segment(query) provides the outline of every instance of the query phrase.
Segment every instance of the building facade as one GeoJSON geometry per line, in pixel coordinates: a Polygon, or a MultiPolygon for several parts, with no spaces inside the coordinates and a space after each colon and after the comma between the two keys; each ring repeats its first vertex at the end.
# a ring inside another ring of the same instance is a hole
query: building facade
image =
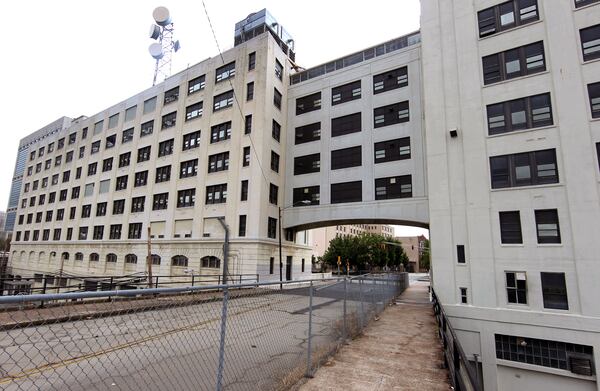
{"type": "Polygon", "coordinates": [[[401,242],[403,249],[409,260],[409,264],[408,269],[409,272],[426,272],[427,270],[423,269],[419,262],[421,258],[425,251],[429,251],[425,247],[426,240],[425,236],[421,235],[420,236],[402,237],[394,237],[401,242]]]}
{"type": "Polygon", "coordinates": [[[385,237],[393,237],[394,230],[392,226],[376,224],[356,224],[352,225],[340,225],[317,228],[309,231],[312,239],[313,251],[313,256],[317,258],[323,256],[323,255],[329,246],[329,242],[336,237],[341,236],[356,236],[367,233],[379,234],[385,237]]]}

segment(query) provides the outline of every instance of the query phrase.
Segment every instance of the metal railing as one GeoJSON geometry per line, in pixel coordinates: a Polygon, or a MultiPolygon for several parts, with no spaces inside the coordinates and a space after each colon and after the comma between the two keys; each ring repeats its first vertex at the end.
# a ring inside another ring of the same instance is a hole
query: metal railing
{"type": "Polygon", "coordinates": [[[246,389],[277,390],[288,389],[304,376],[311,376],[318,367],[346,341],[359,334],[378,313],[408,286],[408,274],[400,273],[314,280],[184,287],[26,295],[0,297],[0,305],[18,305],[24,309],[0,312],[0,388],[4,390],[161,389],[194,390],[239,390],[246,389]],[[36,304],[42,301],[51,304],[42,309],[36,304]],[[72,300],[90,299],[74,306],[72,300]],[[93,300],[110,298],[114,300],[93,300]]]}
{"type": "Polygon", "coordinates": [[[454,330],[451,325],[432,287],[431,292],[434,311],[438,326],[438,334],[443,343],[444,355],[444,362],[449,371],[452,384],[457,391],[483,391],[478,375],[477,363],[477,356],[475,356],[475,368],[472,366],[463,350],[454,330]]]}

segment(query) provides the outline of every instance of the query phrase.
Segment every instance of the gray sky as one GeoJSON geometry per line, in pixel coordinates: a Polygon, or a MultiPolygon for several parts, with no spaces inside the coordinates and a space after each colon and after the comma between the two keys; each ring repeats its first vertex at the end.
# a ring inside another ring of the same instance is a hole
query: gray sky
{"type": "MultiPolygon", "coordinates": [[[[152,19],[152,10],[159,5],[168,6],[175,24],[176,36],[183,48],[174,56],[173,73],[218,54],[201,2],[180,0],[107,0],[99,1],[10,1],[2,7],[5,36],[0,71],[0,114],[2,118],[0,152],[3,163],[0,167],[0,211],[6,208],[19,139],[64,115],[75,118],[80,115],[90,116],[151,86],[154,63],[147,50],[151,41],[147,36],[152,19]]],[[[266,7],[294,38],[297,64],[307,68],[416,30],[419,26],[419,0],[376,0],[368,3],[336,0],[323,1],[311,0],[296,1],[252,0],[204,0],[221,49],[225,50],[233,46],[234,24],[253,12],[266,7]]]]}

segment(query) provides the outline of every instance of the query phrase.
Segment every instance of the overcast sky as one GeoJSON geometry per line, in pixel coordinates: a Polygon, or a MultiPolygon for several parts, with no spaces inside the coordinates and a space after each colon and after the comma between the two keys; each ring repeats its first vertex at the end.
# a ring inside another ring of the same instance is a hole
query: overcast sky
{"type": "MultiPolygon", "coordinates": [[[[62,116],[76,117],[82,115],[90,116],[151,86],[154,63],[147,50],[151,41],[147,36],[152,19],[152,10],[160,4],[169,8],[182,49],[174,56],[172,74],[218,53],[201,1],[177,0],[108,0],[98,1],[10,1],[3,6],[3,28],[5,35],[0,66],[0,112],[2,120],[0,150],[2,161],[0,168],[0,211],[6,208],[19,140],[62,116]]],[[[307,68],[417,30],[419,26],[419,0],[376,0],[368,3],[333,0],[274,1],[204,0],[222,51],[233,46],[234,24],[254,12],[266,7],[295,40],[297,64],[307,68]]]]}

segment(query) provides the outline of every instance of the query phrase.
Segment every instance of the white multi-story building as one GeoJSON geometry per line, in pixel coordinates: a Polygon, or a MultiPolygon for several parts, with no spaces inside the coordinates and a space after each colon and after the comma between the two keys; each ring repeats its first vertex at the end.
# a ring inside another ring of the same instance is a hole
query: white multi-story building
{"type": "Polygon", "coordinates": [[[372,224],[354,224],[352,225],[340,225],[317,228],[309,231],[312,240],[313,254],[314,257],[319,257],[323,256],[329,246],[330,241],[336,237],[343,236],[347,236],[351,237],[369,233],[378,234],[388,238],[393,237],[394,232],[394,228],[388,225],[372,224]]]}

